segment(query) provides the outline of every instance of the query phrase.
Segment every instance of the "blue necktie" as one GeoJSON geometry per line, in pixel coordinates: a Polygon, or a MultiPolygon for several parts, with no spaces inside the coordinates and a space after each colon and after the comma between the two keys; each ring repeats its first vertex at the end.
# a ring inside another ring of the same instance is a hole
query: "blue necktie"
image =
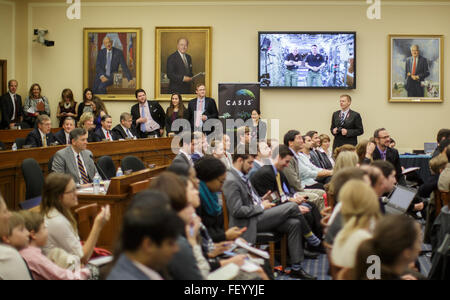
{"type": "Polygon", "coordinates": [[[111,63],[112,55],[111,51],[107,51],[107,57],[106,70],[106,74],[109,78],[111,71],[111,63]]]}
{"type": "MultiPolygon", "coordinates": [[[[141,128],[141,132],[145,133],[146,132],[146,128],[145,123],[141,123],[140,128],[141,128]]],[[[145,118],[145,108],[143,105],[141,108],[141,117],[144,118],[145,118]]]]}
{"type": "Polygon", "coordinates": [[[132,137],[132,136],[129,130],[127,129],[126,128],[128,137],[132,137]]]}

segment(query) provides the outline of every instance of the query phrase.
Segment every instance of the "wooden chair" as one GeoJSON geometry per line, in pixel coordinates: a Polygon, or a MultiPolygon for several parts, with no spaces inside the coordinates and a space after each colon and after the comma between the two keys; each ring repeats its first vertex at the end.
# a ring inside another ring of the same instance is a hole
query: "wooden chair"
{"type": "Polygon", "coordinates": [[[150,179],[145,180],[141,181],[140,181],[130,184],[130,194],[133,195],[137,194],[139,192],[148,188],[150,184],[150,179]]]}
{"type": "MultiPolygon", "coordinates": [[[[281,264],[282,268],[282,272],[286,270],[287,262],[287,234],[283,234],[281,235],[276,233],[269,232],[265,233],[257,233],[256,245],[268,244],[269,248],[269,253],[270,257],[269,260],[272,270],[275,266],[275,256],[278,252],[280,255],[281,264]],[[276,249],[276,242],[280,242],[280,248],[279,253],[276,249]]],[[[222,203],[224,219],[224,228],[226,232],[229,228],[229,216],[225,197],[222,191],[222,203]]]]}
{"type": "Polygon", "coordinates": [[[75,211],[76,220],[78,225],[78,233],[82,241],[86,241],[89,236],[91,229],[93,226],[96,215],[97,217],[98,211],[98,207],[97,203],[93,203],[95,204],[91,204],[77,208],[75,211]]]}
{"type": "Polygon", "coordinates": [[[437,189],[434,191],[435,199],[436,213],[436,217],[439,215],[442,208],[442,207],[447,206],[448,206],[449,202],[449,192],[444,192],[437,189]]]}

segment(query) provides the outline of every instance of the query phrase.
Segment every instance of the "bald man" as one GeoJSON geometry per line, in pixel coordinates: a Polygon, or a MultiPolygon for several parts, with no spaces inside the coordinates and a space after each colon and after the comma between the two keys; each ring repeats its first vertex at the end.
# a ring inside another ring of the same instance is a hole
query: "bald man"
{"type": "Polygon", "coordinates": [[[182,37],[177,40],[177,50],[168,57],[167,62],[167,75],[170,79],[169,88],[169,93],[192,94],[194,93],[192,86],[193,73],[192,72],[192,60],[190,55],[186,53],[188,48],[189,43],[188,38],[182,37]]]}
{"type": "Polygon", "coordinates": [[[93,90],[94,94],[106,94],[107,92],[106,88],[113,84],[114,77],[113,74],[118,72],[120,66],[122,67],[122,71],[124,76],[128,79],[128,83],[129,87],[134,87],[134,82],[133,77],[127,65],[125,60],[123,51],[117,48],[113,47],[113,42],[110,37],[106,36],[103,41],[104,48],[99,51],[98,53],[96,65],[96,78],[94,84],[93,90]]]}
{"type": "Polygon", "coordinates": [[[410,49],[412,55],[406,59],[405,72],[405,80],[406,78],[405,88],[407,91],[407,97],[424,97],[424,87],[420,85],[422,80],[423,82],[430,74],[428,66],[428,60],[422,56],[420,56],[420,50],[418,45],[412,45],[410,49]]]}

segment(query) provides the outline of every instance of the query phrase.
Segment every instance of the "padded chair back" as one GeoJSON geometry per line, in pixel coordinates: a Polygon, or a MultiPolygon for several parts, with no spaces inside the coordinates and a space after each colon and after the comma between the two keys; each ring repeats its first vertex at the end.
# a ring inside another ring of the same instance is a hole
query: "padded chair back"
{"type": "Polygon", "coordinates": [[[127,156],[122,160],[121,165],[122,170],[125,174],[126,171],[131,170],[134,172],[139,171],[145,169],[145,166],[143,162],[138,158],[134,156],[127,156]]]}
{"type": "Polygon", "coordinates": [[[23,210],[29,210],[39,206],[41,202],[42,198],[42,196],[38,196],[36,197],[28,200],[22,201],[24,202],[19,203],[20,208],[23,210]]]}
{"type": "Polygon", "coordinates": [[[22,149],[24,144],[25,144],[26,139],[24,138],[16,138],[15,142],[17,147],[17,149],[22,149]]]}
{"type": "Polygon", "coordinates": [[[111,157],[109,156],[103,156],[99,158],[97,162],[99,167],[100,167],[107,177],[108,178],[103,178],[104,177],[102,173],[101,171],[100,173],[101,175],[104,181],[105,180],[109,180],[114,177],[115,177],[116,173],[116,169],[113,161],[111,157]]]}
{"type": "Polygon", "coordinates": [[[36,160],[32,158],[26,158],[22,163],[22,171],[26,185],[26,199],[34,198],[41,195],[44,183],[44,177],[41,168],[36,160]]]}
{"type": "Polygon", "coordinates": [[[83,206],[79,208],[75,209],[75,214],[78,227],[78,233],[82,241],[86,241],[88,239],[91,229],[93,226],[96,215],[97,217],[98,211],[98,207],[97,203],[93,203],[95,204],[91,204],[83,206]]]}

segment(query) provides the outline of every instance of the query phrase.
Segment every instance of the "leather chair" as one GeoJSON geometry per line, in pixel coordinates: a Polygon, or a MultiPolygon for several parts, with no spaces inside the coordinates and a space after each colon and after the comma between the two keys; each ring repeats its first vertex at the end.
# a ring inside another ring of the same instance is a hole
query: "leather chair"
{"type": "Polygon", "coordinates": [[[134,156],[127,156],[122,160],[121,165],[121,167],[124,173],[129,170],[133,170],[131,171],[133,172],[139,171],[145,169],[145,166],[143,162],[138,158],[134,156]]]}
{"type": "Polygon", "coordinates": [[[113,161],[111,157],[106,155],[99,158],[97,162],[99,167],[104,171],[99,173],[101,174],[103,180],[109,180],[114,177],[116,176],[116,169],[113,161]],[[104,177],[102,174],[104,173],[107,178],[103,178],[104,177]]]}
{"type": "Polygon", "coordinates": [[[26,199],[34,198],[41,195],[44,183],[44,177],[40,166],[36,160],[32,158],[26,158],[22,163],[21,167],[24,178],[26,185],[26,199]]]}
{"type": "Polygon", "coordinates": [[[24,138],[16,138],[15,142],[17,147],[17,149],[22,149],[25,144],[26,139],[24,138]]]}

